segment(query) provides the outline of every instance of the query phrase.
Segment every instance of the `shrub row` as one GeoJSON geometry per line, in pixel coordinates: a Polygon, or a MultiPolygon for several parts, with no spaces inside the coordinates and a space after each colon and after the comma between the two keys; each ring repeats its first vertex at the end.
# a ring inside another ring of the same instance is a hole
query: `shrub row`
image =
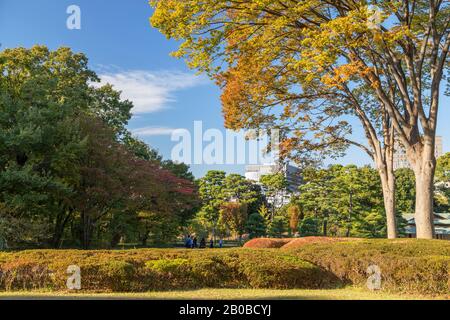
{"type": "Polygon", "coordinates": [[[340,286],[340,281],[330,273],[293,255],[277,250],[253,250],[233,249],[211,250],[179,250],[146,249],[142,250],[116,251],[54,251],[50,250],[40,251],[27,251],[11,253],[0,253],[0,290],[28,290],[32,289],[49,290],[66,290],[67,268],[73,264],[81,268],[81,283],[83,291],[113,292],[140,292],[158,290],[209,288],[275,288],[280,289],[297,288],[314,289],[340,286]]]}
{"type": "Polygon", "coordinates": [[[399,239],[400,240],[366,240],[346,242],[306,244],[297,249],[287,250],[301,259],[308,261],[325,269],[336,276],[344,283],[364,286],[368,279],[367,268],[371,265],[376,265],[381,269],[382,289],[390,291],[409,293],[434,294],[450,294],[450,241],[432,240],[399,239]]]}
{"type": "Polygon", "coordinates": [[[430,294],[450,294],[450,242],[444,241],[404,240],[375,240],[341,241],[330,243],[304,242],[299,248],[289,249],[243,249],[187,250],[150,249],[121,251],[28,251],[8,253],[0,253],[0,290],[22,290],[37,289],[66,290],[67,269],[71,264],[81,267],[82,289],[86,291],[111,292],[141,292],[155,290],[210,288],[273,288],[278,289],[301,288],[308,289],[338,287],[346,284],[365,285],[368,277],[367,268],[371,265],[377,265],[381,270],[382,288],[389,291],[430,294]]]}
{"type": "Polygon", "coordinates": [[[294,239],[285,244],[282,248],[285,249],[291,249],[303,247],[305,245],[313,243],[332,243],[344,241],[357,241],[361,239],[353,238],[346,238],[328,237],[324,237],[310,236],[312,237],[308,237],[298,238],[294,239]]]}

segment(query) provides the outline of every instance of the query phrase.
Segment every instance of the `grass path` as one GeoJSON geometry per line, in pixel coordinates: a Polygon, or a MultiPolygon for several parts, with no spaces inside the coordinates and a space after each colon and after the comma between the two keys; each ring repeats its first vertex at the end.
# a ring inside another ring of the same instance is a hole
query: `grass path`
{"type": "MultiPolygon", "coordinates": [[[[116,300],[135,299],[166,300],[182,300],[186,299],[201,300],[248,300],[252,299],[259,300],[327,300],[403,300],[432,299],[432,297],[427,297],[415,295],[406,295],[394,294],[383,292],[372,292],[366,289],[356,288],[348,287],[350,288],[326,290],[265,290],[243,289],[207,289],[188,291],[180,291],[137,293],[88,294],[84,293],[79,294],[67,293],[31,292],[0,292],[0,299],[95,299],[112,299],[116,300]]],[[[447,297],[439,297],[439,299],[444,299],[447,297]]]]}

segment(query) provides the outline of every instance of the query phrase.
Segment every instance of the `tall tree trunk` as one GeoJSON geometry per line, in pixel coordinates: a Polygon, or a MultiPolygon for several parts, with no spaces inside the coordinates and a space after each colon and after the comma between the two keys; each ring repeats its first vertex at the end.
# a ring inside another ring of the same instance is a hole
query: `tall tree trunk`
{"type": "Polygon", "coordinates": [[[433,239],[435,235],[434,224],[433,195],[434,197],[434,177],[436,165],[436,162],[434,150],[434,143],[425,143],[421,156],[419,156],[414,167],[416,183],[416,210],[415,214],[416,230],[416,236],[420,239],[433,239]]]}
{"type": "Polygon", "coordinates": [[[81,239],[82,248],[85,250],[88,250],[90,245],[91,233],[91,220],[88,213],[84,212],[82,212],[81,217],[82,222],[81,239]]]}
{"type": "Polygon", "coordinates": [[[149,237],[149,233],[147,230],[143,236],[142,235],[141,242],[142,246],[145,247],[147,246],[147,242],[149,237]]]}
{"type": "Polygon", "coordinates": [[[58,249],[60,246],[61,241],[64,230],[63,220],[63,214],[65,213],[58,213],[57,215],[53,233],[52,240],[52,246],[54,249],[58,249]]]}
{"type": "Polygon", "coordinates": [[[121,239],[121,235],[119,233],[115,233],[117,234],[114,234],[112,238],[111,237],[110,246],[111,248],[115,248],[119,243],[121,239]]]}
{"type": "Polygon", "coordinates": [[[377,163],[379,173],[381,180],[385,211],[386,215],[387,229],[387,233],[388,239],[394,239],[398,237],[396,216],[395,181],[395,176],[393,168],[393,163],[389,161],[382,161],[378,160],[377,163]]]}
{"type": "Polygon", "coordinates": [[[381,179],[385,181],[382,183],[383,187],[384,204],[386,213],[387,229],[387,233],[388,239],[394,239],[398,237],[396,215],[396,210],[395,187],[395,177],[393,171],[391,172],[387,172],[384,178],[381,179]]]}
{"type": "Polygon", "coordinates": [[[62,245],[62,238],[67,225],[67,224],[71,218],[73,213],[73,209],[69,209],[66,214],[66,210],[63,211],[59,213],[58,214],[56,219],[52,241],[53,248],[58,249],[60,249],[62,245]]]}
{"type": "Polygon", "coordinates": [[[351,233],[351,224],[353,213],[353,193],[354,192],[350,191],[349,196],[349,207],[348,218],[348,222],[346,234],[346,237],[349,238],[351,233]]]}

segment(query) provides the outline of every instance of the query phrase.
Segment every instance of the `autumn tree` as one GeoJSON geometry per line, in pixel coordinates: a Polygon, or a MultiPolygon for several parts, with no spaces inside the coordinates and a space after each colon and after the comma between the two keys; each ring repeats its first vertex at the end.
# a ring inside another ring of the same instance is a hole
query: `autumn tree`
{"type": "MultiPolygon", "coordinates": [[[[87,118],[83,124],[83,130],[87,135],[87,150],[80,163],[80,182],[75,187],[75,195],[73,199],[74,209],[78,216],[80,242],[85,250],[92,245],[92,240],[102,221],[106,219],[109,226],[114,227],[120,232],[112,233],[113,238],[124,234],[111,223],[111,217],[115,218],[119,215],[138,216],[138,220],[144,225],[153,220],[152,231],[162,221],[178,222],[184,210],[195,204],[195,188],[193,182],[177,177],[171,172],[160,167],[159,163],[145,160],[137,157],[127,150],[126,146],[114,140],[114,130],[106,125],[99,119],[87,118]],[[152,215],[149,220],[145,220],[141,212],[148,212],[152,215]]],[[[161,228],[159,229],[160,234],[165,234],[161,228]]],[[[149,230],[144,227],[148,234],[149,230]]]]}
{"type": "Polygon", "coordinates": [[[242,235],[244,234],[247,220],[248,216],[248,207],[246,203],[230,202],[222,204],[220,213],[221,215],[221,219],[229,229],[237,235],[238,235],[240,242],[242,239],[242,235]]]}
{"type": "Polygon", "coordinates": [[[288,209],[289,225],[291,233],[294,235],[297,233],[299,225],[300,214],[300,210],[298,206],[294,205],[290,205],[288,209]]]}
{"type": "Polygon", "coordinates": [[[258,0],[242,1],[154,0],[150,3],[156,8],[151,23],[168,37],[183,41],[175,56],[188,58],[189,66],[209,73],[223,88],[223,104],[226,126],[234,129],[264,126],[283,129],[282,153],[304,158],[318,152],[323,156],[342,152],[349,143],[360,147],[374,159],[382,182],[389,238],[396,238],[395,200],[395,180],[392,163],[394,139],[398,139],[404,146],[416,178],[416,221],[418,238],[432,238],[434,234],[433,219],[433,179],[436,163],[434,152],[440,93],[444,70],[448,70],[448,54],[450,42],[448,1],[286,1],[258,0]],[[351,115],[360,121],[367,139],[367,145],[351,138],[352,129],[347,120],[351,115]]]}

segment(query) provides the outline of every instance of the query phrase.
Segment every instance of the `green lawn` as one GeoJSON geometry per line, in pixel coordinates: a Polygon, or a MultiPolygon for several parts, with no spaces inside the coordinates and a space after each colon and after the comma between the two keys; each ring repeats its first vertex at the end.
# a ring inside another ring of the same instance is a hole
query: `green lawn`
{"type": "Polygon", "coordinates": [[[37,292],[0,292],[0,299],[120,299],[146,299],[169,300],[181,300],[186,299],[203,300],[233,300],[238,299],[247,300],[251,299],[274,300],[392,300],[443,299],[447,298],[442,296],[436,298],[416,295],[408,295],[392,294],[384,292],[372,292],[366,289],[349,287],[343,289],[321,290],[266,290],[244,289],[207,289],[188,291],[152,292],[147,293],[109,294],[85,294],[37,292]]]}

